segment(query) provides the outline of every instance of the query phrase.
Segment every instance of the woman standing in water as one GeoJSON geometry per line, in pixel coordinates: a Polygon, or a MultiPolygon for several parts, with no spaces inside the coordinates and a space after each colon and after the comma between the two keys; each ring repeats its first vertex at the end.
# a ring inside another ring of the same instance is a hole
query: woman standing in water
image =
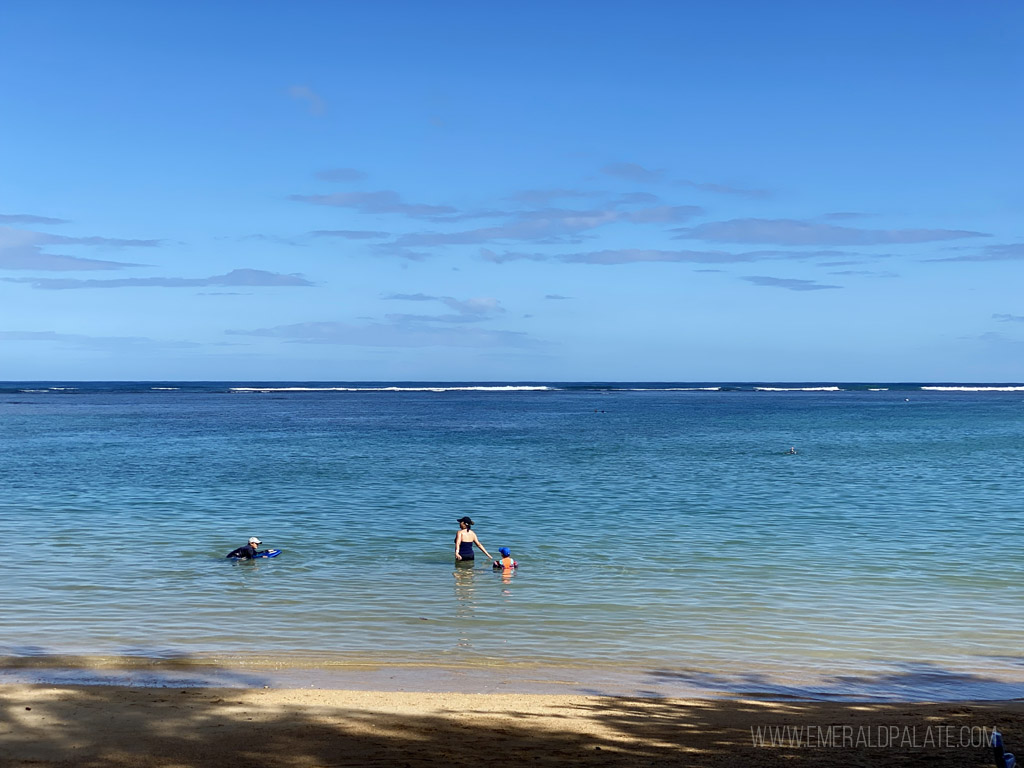
{"type": "Polygon", "coordinates": [[[474,561],[474,543],[490,560],[491,557],[480,541],[477,536],[471,529],[474,521],[466,515],[458,520],[460,528],[455,538],[455,561],[468,562],[474,561]]]}

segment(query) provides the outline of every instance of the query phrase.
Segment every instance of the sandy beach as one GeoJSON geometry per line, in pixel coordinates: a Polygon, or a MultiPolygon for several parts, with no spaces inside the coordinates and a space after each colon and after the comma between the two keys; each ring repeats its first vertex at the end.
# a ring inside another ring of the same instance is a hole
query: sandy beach
{"type": "Polygon", "coordinates": [[[618,698],[563,695],[423,693],[358,691],[25,685],[0,686],[0,765],[13,768],[71,766],[220,766],[231,764],[301,768],[320,766],[471,766],[489,762],[543,766],[916,766],[992,766],[991,752],[980,740],[994,724],[1005,734],[1008,750],[1024,751],[1024,702],[974,703],[881,704],[618,698]],[[772,733],[787,743],[771,744],[772,733]]]}

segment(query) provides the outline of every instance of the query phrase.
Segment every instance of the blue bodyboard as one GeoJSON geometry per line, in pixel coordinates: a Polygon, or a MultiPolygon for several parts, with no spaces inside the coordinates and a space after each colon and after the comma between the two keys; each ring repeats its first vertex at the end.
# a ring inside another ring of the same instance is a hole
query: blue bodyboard
{"type": "MultiPolygon", "coordinates": [[[[271,558],[276,557],[281,554],[282,550],[276,549],[269,549],[260,551],[259,551],[253,559],[264,558],[271,558]]],[[[251,558],[229,557],[230,560],[246,560],[251,558]]]]}

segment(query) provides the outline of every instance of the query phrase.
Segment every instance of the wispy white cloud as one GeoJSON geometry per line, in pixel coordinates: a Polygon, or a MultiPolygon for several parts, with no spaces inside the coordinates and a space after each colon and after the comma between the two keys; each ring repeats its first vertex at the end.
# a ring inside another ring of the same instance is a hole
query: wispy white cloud
{"type": "Polygon", "coordinates": [[[35,278],[0,278],[6,282],[28,284],[37,289],[53,290],[140,287],[181,288],[216,286],[227,287],[257,287],[310,286],[315,285],[298,274],[283,274],[251,269],[236,269],[226,274],[203,278],[178,278],[170,277],[109,279],[103,280],[91,279],[35,278]]]}
{"type": "Polygon", "coordinates": [[[756,199],[764,199],[771,196],[771,192],[767,190],[757,189],[749,189],[721,184],[696,182],[688,180],[680,180],[674,183],[679,186],[684,186],[706,192],[756,199]]]}
{"type": "Polygon", "coordinates": [[[392,294],[382,297],[385,300],[419,301],[433,301],[437,300],[437,297],[421,293],[411,294],[405,294],[399,293],[397,294],[392,294]]]}
{"type": "Polygon", "coordinates": [[[434,216],[430,217],[431,221],[436,224],[440,224],[457,223],[463,221],[482,219],[498,219],[509,218],[519,214],[519,212],[496,209],[479,209],[475,210],[463,211],[451,214],[434,216]]]}
{"type": "MultiPolygon", "coordinates": [[[[606,164],[601,170],[604,174],[633,183],[654,184],[668,180],[665,170],[652,170],[636,163],[624,162],[606,164]]],[[[756,199],[763,199],[772,196],[768,190],[744,188],[725,184],[702,182],[684,179],[671,182],[674,186],[694,189],[704,192],[756,199]]]]}
{"type": "Polygon", "coordinates": [[[475,297],[466,299],[421,293],[395,293],[381,297],[385,300],[442,304],[454,312],[437,315],[413,314],[388,314],[383,321],[373,321],[363,324],[332,321],[300,323],[248,330],[231,330],[228,334],[268,337],[294,343],[387,347],[427,347],[532,348],[543,346],[541,342],[522,332],[482,329],[473,325],[506,314],[499,300],[491,297],[475,297]]]}
{"type": "Polygon", "coordinates": [[[703,209],[697,206],[688,205],[684,206],[671,206],[665,205],[633,211],[624,212],[619,219],[633,223],[677,223],[691,219],[703,213],[703,209]]]}
{"type": "Polygon", "coordinates": [[[241,242],[248,242],[252,241],[261,242],[266,242],[280,245],[297,246],[301,247],[303,244],[291,239],[274,235],[269,235],[257,233],[239,237],[237,240],[241,242]]]}
{"type": "Polygon", "coordinates": [[[984,233],[966,230],[930,229],[901,229],[879,230],[861,229],[801,220],[748,218],[706,223],[691,228],[679,229],[677,239],[693,239],[716,242],[751,243],[765,243],[793,246],[820,245],[862,245],[919,243],[989,236],[984,233]]]}
{"type": "Polygon", "coordinates": [[[383,190],[374,192],[359,192],[322,195],[290,195],[287,199],[318,205],[352,209],[360,213],[373,214],[398,214],[413,218],[428,218],[441,215],[458,213],[456,209],[451,206],[405,203],[397,192],[390,190],[383,190]]]}
{"type": "Polygon", "coordinates": [[[647,262],[706,263],[746,263],[759,261],[780,260],[799,261],[835,256],[839,251],[797,251],[761,250],[737,253],[715,250],[611,249],[585,252],[554,254],[511,252],[498,253],[485,248],[480,250],[482,260],[498,263],[514,261],[553,261],[567,263],[605,265],[629,264],[647,262]]]}
{"type": "Polygon", "coordinates": [[[568,300],[572,298],[572,297],[556,294],[548,294],[544,296],[544,299],[549,300],[568,300]]]}
{"type": "Polygon", "coordinates": [[[55,344],[62,348],[91,349],[95,350],[122,349],[129,347],[164,348],[193,348],[203,346],[197,342],[175,341],[160,341],[144,337],[107,337],[59,333],[51,331],[0,331],[0,341],[15,342],[29,342],[55,344]]]}
{"type": "Polygon", "coordinates": [[[371,323],[363,325],[327,321],[302,323],[249,330],[229,330],[227,334],[272,338],[294,343],[378,347],[445,347],[489,349],[494,348],[535,348],[545,345],[523,332],[491,330],[474,327],[458,326],[451,327],[412,322],[371,323]]]}
{"type": "Polygon", "coordinates": [[[372,251],[376,256],[391,257],[395,257],[415,262],[421,262],[429,259],[433,257],[432,253],[424,251],[415,251],[405,247],[392,243],[381,243],[372,245],[372,251]]]}
{"type": "Polygon", "coordinates": [[[574,242],[566,239],[608,224],[619,223],[643,224],[652,223],[677,223],[701,214],[703,210],[696,206],[656,206],[634,210],[625,210],[615,207],[580,210],[550,208],[516,213],[510,221],[498,225],[455,232],[426,232],[405,234],[397,239],[393,245],[400,247],[431,247],[449,245],[480,244],[504,240],[546,243],[574,242]]]}
{"type": "Polygon", "coordinates": [[[131,247],[156,247],[161,244],[161,240],[146,240],[100,237],[71,237],[0,226],[0,269],[15,270],[75,271],[112,270],[144,265],[132,263],[87,258],[47,252],[44,247],[54,245],[108,247],[116,248],[131,247]]]}
{"type": "Polygon", "coordinates": [[[439,302],[455,311],[456,315],[388,315],[390,320],[413,320],[452,323],[479,322],[506,312],[498,299],[490,297],[481,297],[462,300],[447,296],[435,296],[418,293],[416,294],[393,294],[382,297],[386,300],[414,301],[419,302],[439,302]]]}
{"type": "Polygon", "coordinates": [[[650,170],[638,164],[627,162],[616,162],[605,165],[601,170],[605,174],[631,182],[646,183],[657,183],[664,180],[666,173],[662,170],[650,170]]]}
{"type": "Polygon", "coordinates": [[[645,262],[710,263],[732,263],[747,262],[756,260],[747,255],[727,253],[728,252],[643,249],[619,249],[559,255],[557,260],[568,263],[573,263],[607,265],[626,264],[645,262]]]}
{"type": "Polygon", "coordinates": [[[456,232],[426,232],[406,234],[398,238],[394,244],[400,247],[430,247],[444,245],[477,244],[500,240],[538,241],[574,235],[614,221],[618,218],[619,212],[610,210],[586,211],[551,210],[525,212],[512,221],[501,225],[456,232]]]}
{"type": "Polygon", "coordinates": [[[316,173],[315,177],[321,180],[333,182],[355,182],[364,180],[368,177],[365,172],[352,168],[334,168],[322,170],[316,173]]]}
{"type": "Polygon", "coordinates": [[[828,274],[838,276],[858,276],[878,278],[897,278],[899,274],[889,271],[855,270],[830,271],[828,274]]]}
{"type": "Polygon", "coordinates": [[[632,192],[621,194],[614,199],[611,204],[612,207],[635,205],[653,205],[661,202],[661,198],[653,193],[643,192],[632,192]]]}
{"type": "Polygon", "coordinates": [[[320,238],[336,238],[353,239],[357,240],[362,239],[375,239],[389,237],[390,233],[379,231],[355,230],[315,230],[310,233],[312,236],[320,238]]]}
{"type": "Polygon", "coordinates": [[[925,259],[929,262],[972,262],[1024,260],[1024,243],[983,246],[978,251],[949,257],[925,259]]]}
{"type": "Polygon", "coordinates": [[[1000,313],[992,314],[992,318],[1001,322],[1024,322],[1024,316],[1000,313]]]}
{"type": "Polygon", "coordinates": [[[748,276],[741,278],[758,286],[780,288],[796,291],[813,291],[829,289],[838,289],[842,286],[817,283],[816,281],[790,278],[779,278],[764,276],[748,276]]]}
{"type": "Polygon", "coordinates": [[[962,339],[972,341],[978,341],[998,348],[1002,348],[1015,353],[1019,353],[1024,347],[1024,341],[1017,338],[1012,338],[998,332],[989,331],[978,334],[959,337],[962,339]]]}
{"type": "Polygon", "coordinates": [[[308,86],[304,85],[294,85],[288,88],[288,93],[291,98],[306,103],[309,113],[315,116],[322,116],[326,111],[326,104],[322,98],[308,86]]]}
{"type": "Polygon", "coordinates": [[[531,205],[548,205],[552,200],[572,198],[590,198],[599,197],[603,194],[599,192],[560,188],[552,188],[550,189],[540,189],[524,190],[514,193],[506,198],[507,200],[531,205]]]}
{"type": "Polygon", "coordinates": [[[68,220],[57,218],[27,214],[0,214],[0,224],[33,224],[54,225],[70,223],[68,220]]]}
{"type": "Polygon", "coordinates": [[[868,214],[856,212],[832,212],[821,215],[821,218],[825,220],[848,220],[859,219],[868,217],[868,214]]]}

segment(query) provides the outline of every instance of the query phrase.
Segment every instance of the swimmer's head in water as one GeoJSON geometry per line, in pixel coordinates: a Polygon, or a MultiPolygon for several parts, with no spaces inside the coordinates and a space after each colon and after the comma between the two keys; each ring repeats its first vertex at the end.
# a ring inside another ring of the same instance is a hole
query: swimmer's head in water
{"type": "Polygon", "coordinates": [[[506,547],[499,548],[499,553],[504,557],[510,557],[511,553],[510,548],[506,547]]]}
{"type": "Polygon", "coordinates": [[[248,541],[249,544],[256,544],[254,545],[262,544],[262,541],[260,540],[256,537],[250,537],[248,541]]]}
{"type": "Polygon", "coordinates": [[[472,519],[467,516],[463,516],[465,517],[460,518],[457,522],[466,524],[468,526],[472,526],[474,523],[472,519]]]}

